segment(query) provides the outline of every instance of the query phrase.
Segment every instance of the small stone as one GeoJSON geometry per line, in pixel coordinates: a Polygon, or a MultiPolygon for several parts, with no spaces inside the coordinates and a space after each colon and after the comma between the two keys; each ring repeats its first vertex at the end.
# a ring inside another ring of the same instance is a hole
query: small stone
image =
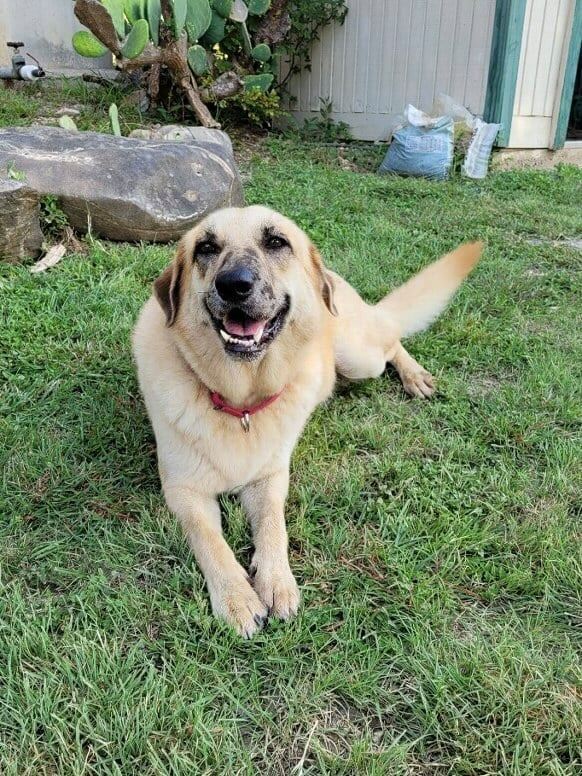
{"type": "Polygon", "coordinates": [[[80,115],[80,110],[73,108],[67,107],[63,107],[57,110],[56,110],[54,115],[57,117],[67,116],[72,117],[76,117],[80,115]]]}

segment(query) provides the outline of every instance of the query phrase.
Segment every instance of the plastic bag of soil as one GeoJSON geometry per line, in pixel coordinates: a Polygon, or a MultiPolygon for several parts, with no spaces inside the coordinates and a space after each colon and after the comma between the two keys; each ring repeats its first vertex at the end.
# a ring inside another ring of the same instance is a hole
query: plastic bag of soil
{"type": "Polygon", "coordinates": [[[433,117],[408,104],[403,117],[403,124],[393,132],[392,141],[377,173],[382,174],[393,173],[408,176],[424,177],[437,180],[442,180],[448,177],[453,160],[454,140],[454,120],[448,115],[433,117]]]}

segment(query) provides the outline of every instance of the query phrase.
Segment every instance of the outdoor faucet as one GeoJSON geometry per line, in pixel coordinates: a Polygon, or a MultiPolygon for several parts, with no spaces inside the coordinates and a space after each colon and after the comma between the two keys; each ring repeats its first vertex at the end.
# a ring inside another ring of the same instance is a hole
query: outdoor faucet
{"type": "Polygon", "coordinates": [[[28,56],[35,61],[35,65],[26,64],[25,57],[19,53],[18,49],[24,46],[24,42],[7,42],[7,46],[14,49],[14,53],[12,57],[12,68],[0,67],[0,79],[9,80],[22,80],[33,81],[45,76],[45,72],[36,59],[27,52],[28,56]]]}

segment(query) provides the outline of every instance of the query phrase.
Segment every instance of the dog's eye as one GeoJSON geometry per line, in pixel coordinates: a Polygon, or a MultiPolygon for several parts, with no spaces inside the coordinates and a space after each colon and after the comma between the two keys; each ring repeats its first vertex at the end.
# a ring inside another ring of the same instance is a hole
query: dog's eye
{"type": "Polygon", "coordinates": [[[203,256],[207,256],[220,252],[217,244],[211,241],[205,241],[196,245],[194,255],[197,256],[201,255],[203,256]]]}
{"type": "Polygon", "coordinates": [[[289,243],[283,238],[279,236],[275,235],[271,235],[265,238],[265,246],[267,249],[274,250],[280,249],[289,245],[289,243]]]}

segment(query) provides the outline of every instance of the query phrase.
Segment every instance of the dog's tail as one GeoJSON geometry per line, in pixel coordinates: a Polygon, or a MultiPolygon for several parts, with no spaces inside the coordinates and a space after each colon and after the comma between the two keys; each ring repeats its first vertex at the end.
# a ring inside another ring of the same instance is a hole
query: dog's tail
{"type": "Polygon", "coordinates": [[[380,301],[377,306],[390,315],[393,320],[399,324],[402,338],[426,329],[444,309],[463,280],[478,262],[483,249],[483,242],[473,242],[464,244],[427,267],[404,284],[393,291],[380,301]]]}

